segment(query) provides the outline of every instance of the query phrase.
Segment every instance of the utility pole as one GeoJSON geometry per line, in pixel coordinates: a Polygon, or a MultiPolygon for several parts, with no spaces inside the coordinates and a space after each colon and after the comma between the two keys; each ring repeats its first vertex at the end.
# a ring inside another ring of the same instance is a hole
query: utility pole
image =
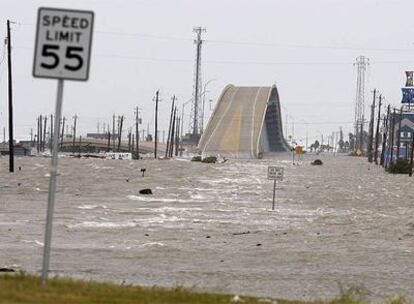
{"type": "Polygon", "coordinates": [[[387,110],[387,114],[384,118],[383,129],[383,134],[382,149],[380,163],[381,166],[385,167],[385,153],[387,140],[387,136],[389,132],[388,127],[389,129],[390,117],[390,106],[389,104],[387,110]]]}
{"type": "MultiPolygon", "coordinates": [[[[183,156],[183,149],[184,151],[183,142],[183,132],[184,126],[183,128],[184,122],[184,109],[185,103],[183,103],[182,108],[181,118],[180,135],[180,156],[183,156]]],[[[168,138],[167,139],[168,141],[168,138]]]]}
{"type": "Polygon", "coordinates": [[[51,152],[52,152],[53,144],[53,114],[51,114],[50,119],[50,145],[49,147],[51,152]]]}
{"type": "Polygon", "coordinates": [[[369,135],[367,151],[368,156],[368,160],[371,164],[372,163],[373,155],[373,143],[374,123],[375,109],[376,95],[377,91],[378,90],[374,89],[373,94],[373,102],[371,106],[371,112],[369,128],[369,135]]]}
{"type": "Polygon", "coordinates": [[[40,118],[40,151],[43,152],[43,117],[41,114],[39,120],[40,118]]]}
{"type": "Polygon", "coordinates": [[[121,143],[122,135],[122,130],[124,117],[123,114],[120,118],[119,126],[118,135],[118,152],[120,152],[121,143]]]}
{"type": "Polygon", "coordinates": [[[139,109],[137,105],[135,113],[136,115],[135,127],[135,131],[136,149],[136,158],[138,161],[139,157],[139,109]]]}
{"type": "Polygon", "coordinates": [[[167,141],[165,153],[165,158],[169,157],[169,146],[171,143],[170,138],[171,140],[171,131],[173,115],[174,107],[176,98],[175,95],[172,98],[172,105],[170,114],[170,118],[169,125],[167,141]]]}
{"type": "Polygon", "coordinates": [[[40,150],[40,128],[41,130],[40,123],[41,120],[40,115],[37,119],[37,140],[36,138],[37,146],[37,151],[39,154],[40,150]]]}
{"type": "Polygon", "coordinates": [[[357,145],[355,150],[359,149],[358,148],[362,150],[363,136],[363,130],[365,107],[365,75],[367,68],[369,64],[369,59],[363,56],[359,56],[353,66],[357,66],[357,85],[355,105],[355,119],[354,124],[356,140],[357,145]]]}
{"type": "Polygon", "coordinates": [[[175,132],[176,114],[176,108],[175,106],[174,111],[172,122],[171,134],[169,152],[169,157],[171,157],[173,156],[174,144],[175,132]]]}
{"type": "Polygon", "coordinates": [[[391,140],[390,149],[391,147],[390,163],[394,162],[393,161],[394,150],[395,132],[395,120],[396,112],[395,108],[394,108],[391,121],[392,121],[392,124],[390,129],[391,131],[391,140]]]}
{"type": "Polygon", "coordinates": [[[73,116],[74,122],[73,137],[73,149],[75,152],[76,137],[77,125],[77,121],[78,117],[76,113],[74,117],[73,116]]]}
{"type": "Polygon", "coordinates": [[[196,39],[194,42],[196,45],[196,55],[195,72],[194,95],[194,99],[192,115],[192,137],[193,143],[198,144],[199,136],[199,130],[200,116],[201,110],[200,112],[201,103],[200,105],[201,91],[201,50],[203,41],[201,37],[202,33],[207,31],[206,29],[201,27],[197,27],[192,29],[196,34],[196,39]]]}
{"type": "Polygon", "coordinates": [[[154,150],[154,158],[157,159],[157,153],[158,135],[158,112],[159,94],[159,90],[157,90],[156,93],[155,100],[156,104],[155,111],[155,133],[154,150]]]}
{"type": "Polygon", "coordinates": [[[175,155],[177,158],[178,154],[179,146],[180,123],[180,118],[178,114],[177,113],[176,122],[176,128],[175,145],[175,155]]]}
{"type": "Polygon", "coordinates": [[[397,160],[400,156],[400,152],[401,138],[401,131],[403,115],[403,105],[400,110],[399,117],[399,122],[397,138],[397,153],[396,158],[397,160]]]}
{"type": "MultiPolygon", "coordinates": [[[[409,171],[409,176],[412,177],[413,173],[413,166],[414,150],[414,134],[411,134],[412,138],[410,154],[409,168],[410,172],[409,171]]],[[[407,146],[408,148],[408,145],[407,146]]]]}
{"type": "Polygon", "coordinates": [[[108,138],[107,136],[108,141],[107,144],[107,152],[111,151],[110,150],[111,138],[111,134],[109,130],[107,134],[108,138]]]}
{"type": "Polygon", "coordinates": [[[379,138],[379,132],[381,116],[382,97],[382,95],[380,95],[379,98],[378,112],[376,129],[375,140],[375,149],[374,156],[375,164],[378,165],[378,156],[379,138]]]}
{"type": "Polygon", "coordinates": [[[66,119],[64,116],[62,120],[62,124],[61,139],[61,149],[63,146],[64,137],[65,123],[66,119]]]}
{"type": "Polygon", "coordinates": [[[131,133],[131,131],[132,133],[131,128],[128,133],[128,152],[131,152],[131,142],[132,140],[131,133]]]}
{"type": "Polygon", "coordinates": [[[45,151],[46,146],[46,142],[47,126],[47,116],[45,115],[44,119],[43,134],[43,146],[42,150],[45,151]]]}
{"type": "Polygon", "coordinates": [[[112,150],[115,151],[115,114],[113,114],[113,121],[112,136],[112,150]]]}
{"type": "Polygon", "coordinates": [[[8,64],[8,103],[9,125],[9,172],[14,172],[14,146],[13,125],[13,109],[12,74],[12,70],[11,47],[11,37],[10,24],[10,20],[7,20],[7,42],[8,64]]]}

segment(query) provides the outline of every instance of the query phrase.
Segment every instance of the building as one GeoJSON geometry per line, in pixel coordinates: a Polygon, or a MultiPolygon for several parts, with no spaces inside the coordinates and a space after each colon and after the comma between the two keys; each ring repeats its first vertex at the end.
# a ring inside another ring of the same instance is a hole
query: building
{"type": "MultiPolygon", "coordinates": [[[[19,143],[18,144],[14,144],[14,155],[17,156],[30,156],[31,154],[31,149],[19,143]]],[[[9,144],[7,143],[0,143],[0,155],[9,155],[9,144]]]]}
{"type": "Polygon", "coordinates": [[[414,104],[414,100],[413,71],[407,71],[406,73],[407,79],[405,87],[402,88],[402,95],[401,108],[402,112],[397,110],[390,115],[390,122],[389,124],[391,128],[388,137],[387,149],[385,153],[386,163],[388,163],[392,154],[392,159],[400,158],[409,159],[411,150],[413,146],[414,124],[414,109],[412,105],[414,104]]]}

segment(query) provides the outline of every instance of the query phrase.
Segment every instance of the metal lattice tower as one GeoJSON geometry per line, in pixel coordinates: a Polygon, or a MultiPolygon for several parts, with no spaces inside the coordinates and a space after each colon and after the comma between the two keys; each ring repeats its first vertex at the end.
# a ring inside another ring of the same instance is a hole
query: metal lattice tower
{"type": "Polygon", "coordinates": [[[192,134],[192,138],[197,142],[200,135],[200,125],[202,112],[201,107],[201,85],[202,81],[201,72],[201,50],[203,41],[201,38],[202,33],[207,31],[206,29],[201,27],[197,27],[192,29],[196,34],[196,40],[193,41],[196,45],[196,52],[195,73],[194,77],[193,100],[191,112],[190,129],[192,134]]]}
{"type": "Polygon", "coordinates": [[[354,132],[356,139],[356,148],[362,149],[363,143],[363,133],[365,110],[365,90],[366,78],[365,74],[369,65],[369,59],[363,56],[359,56],[354,64],[357,68],[357,84],[355,104],[354,132]]]}

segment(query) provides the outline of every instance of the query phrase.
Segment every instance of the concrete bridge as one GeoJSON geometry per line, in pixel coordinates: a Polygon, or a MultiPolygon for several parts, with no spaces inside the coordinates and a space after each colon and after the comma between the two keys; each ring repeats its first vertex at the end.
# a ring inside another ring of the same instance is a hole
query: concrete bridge
{"type": "Polygon", "coordinates": [[[238,87],[230,85],[224,89],[206,128],[200,140],[199,148],[204,155],[220,155],[233,158],[258,158],[278,152],[288,152],[290,148],[283,136],[282,120],[281,115],[279,96],[276,86],[270,87],[238,87]]]}
{"type": "MultiPolygon", "coordinates": [[[[61,151],[70,152],[93,153],[106,152],[111,151],[118,152],[118,145],[117,140],[113,146],[112,140],[108,146],[108,140],[103,139],[83,138],[78,138],[74,141],[70,138],[67,139],[64,139],[63,144],[59,145],[61,151]]],[[[140,141],[139,144],[139,148],[140,154],[154,153],[154,142],[140,141]]],[[[122,141],[119,150],[119,152],[133,152],[129,148],[128,141],[122,141]]],[[[159,156],[165,155],[166,145],[158,142],[157,149],[159,156]]],[[[133,149],[135,152],[135,147],[133,149]]]]}

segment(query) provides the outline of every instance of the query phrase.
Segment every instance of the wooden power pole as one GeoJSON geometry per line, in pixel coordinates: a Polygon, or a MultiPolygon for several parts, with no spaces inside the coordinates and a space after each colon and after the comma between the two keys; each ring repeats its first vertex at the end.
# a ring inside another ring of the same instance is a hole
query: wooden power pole
{"type": "Polygon", "coordinates": [[[368,158],[368,160],[371,164],[373,160],[373,144],[374,124],[375,109],[376,95],[377,91],[378,90],[374,89],[373,94],[373,102],[371,106],[371,113],[369,127],[369,134],[367,150],[368,158]]]}
{"type": "MultiPolygon", "coordinates": [[[[382,149],[380,163],[381,166],[385,167],[385,155],[386,151],[387,137],[389,132],[390,118],[390,114],[391,108],[389,104],[387,110],[387,114],[384,118],[384,125],[383,123],[384,129],[383,134],[382,149]]],[[[388,140],[389,142],[389,137],[388,140]]]]}
{"type": "Polygon", "coordinates": [[[7,20],[7,42],[8,64],[8,103],[9,125],[9,172],[14,172],[14,146],[13,125],[13,105],[12,82],[12,71],[11,48],[11,41],[10,24],[10,20],[7,20]]]}
{"type": "Polygon", "coordinates": [[[395,122],[396,114],[396,110],[394,107],[393,113],[391,119],[391,126],[390,131],[391,129],[391,135],[390,140],[391,138],[390,145],[391,152],[390,156],[390,160],[388,164],[392,164],[394,156],[394,152],[395,134],[395,122]]]}
{"type": "Polygon", "coordinates": [[[155,132],[154,137],[155,135],[154,146],[154,158],[157,159],[157,153],[158,135],[158,112],[159,94],[159,90],[157,90],[156,93],[155,100],[156,104],[155,109],[155,132]]]}
{"type": "Polygon", "coordinates": [[[171,144],[171,139],[170,141],[171,135],[172,121],[173,117],[174,107],[176,98],[175,95],[172,98],[172,104],[170,116],[169,129],[168,131],[167,142],[165,150],[165,158],[169,157],[169,147],[171,144]]]}
{"type": "Polygon", "coordinates": [[[62,122],[61,138],[61,150],[63,146],[64,137],[65,123],[66,119],[67,118],[63,117],[62,122]]]}
{"type": "Polygon", "coordinates": [[[170,143],[169,148],[169,157],[171,157],[173,156],[174,146],[175,131],[176,123],[176,116],[177,110],[175,106],[174,110],[172,122],[171,133],[170,143]]]}
{"type": "Polygon", "coordinates": [[[123,114],[120,118],[118,130],[118,147],[117,151],[120,152],[121,144],[122,134],[123,122],[124,118],[123,114]]]}
{"type": "Polygon", "coordinates": [[[44,118],[43,133],[43,151],[45,151],[46,145],[46,141],[47,125],[47,117],[45,114],[44,118]]]}
{"type": "Polygon", "coordinates": [[[112,134],[112,150],[114,153],[115,149],[115,114],[113,114],[113,119],[112,134]]]}
{"type": "Polygon", "coordinates": [[[49,148],[50,146],[50,150],[52,153],[53,143],[53,114],[51,114],[50,119],[50,144],[49,148]]]}
{"type": "Polygon", "coordinates": [[[136,113],[135,111],[136,116],[135,125],[135,131],[136,149],[136,159],[139,159],[139,109],[137,105],[136,109],[136,113]]]}
{"type": "Polygon", "coordinates": [[[73,139],[73,149],[74,151],[72,152],[75,152],[76,137],[77,127],[77,121],[78,117],[76,113],[74,117],[73,116],[74,120],[73,139]]]}
{"type": "Polygon", "coordinates": [[[378,157],[379,139],[379,131],[381,116],[382,97],[382,95],[380,95],[379,98],[378,112],[376,130],[375,139],[375,143],[374,160],[376,165],[378,165],[378,157]]]}
{"type": "Polygon", "coordinates": [[[399,159],[400,155],[401,137],[401,131],[403,115],[403,107],[402,105],[400,110],[399,117],[398,129],[397,140],[397,152],[396,159],[399,159]]]}

